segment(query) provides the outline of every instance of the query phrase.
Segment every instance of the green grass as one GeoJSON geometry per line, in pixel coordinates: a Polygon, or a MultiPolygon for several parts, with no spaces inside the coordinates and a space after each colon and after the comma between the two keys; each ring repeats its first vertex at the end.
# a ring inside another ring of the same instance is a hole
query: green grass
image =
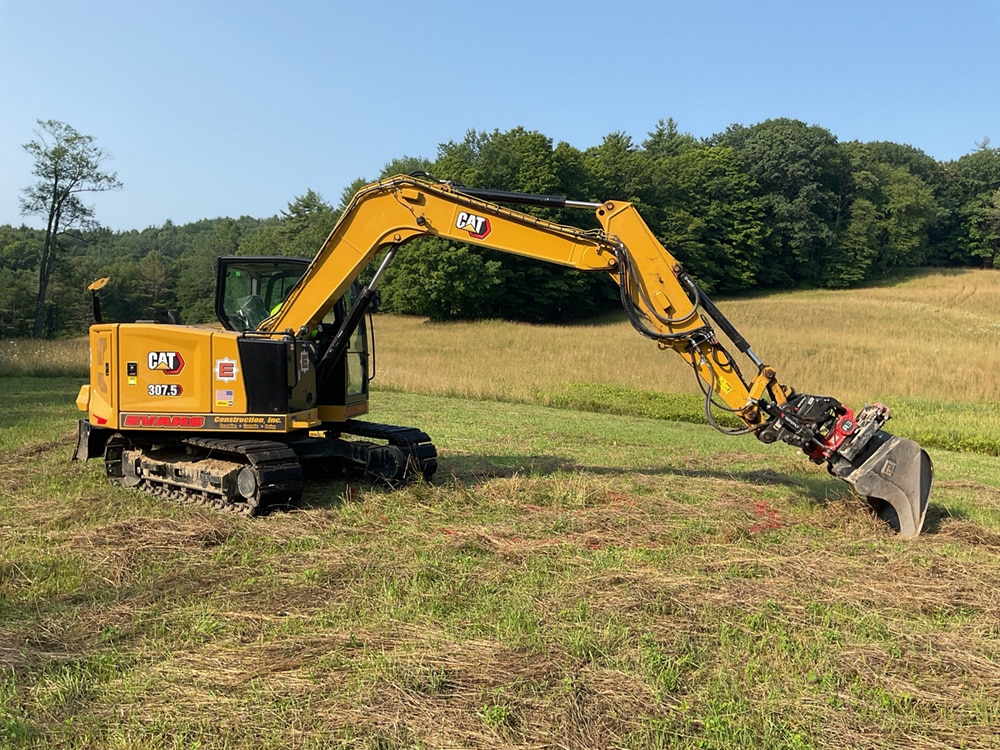
{"type": "Polygon", "coordinates": [[[70,464],[78,378],[4,378],[0,473],[0,748],[383,748],[440,747],[815,748],[994,747],[1000,691],[997,590],[1000,584],[1000,458],[936,450],[936,486],[926,532],[915,541],[902,542],[873,520],[845,486],[789,449],[721,435],[702,425],[549,407],[381,392],[372,397],[377,419],[425,427],[440,449],[437,481],[395,491],[320,478],[310,484],[300,510],[259,519],[232,518],[107,486],[98,463],[70,464]]]}
{"type": "MultiPolygon", "coordinates": [[[[891,406],[892,421],[888,428],[892,433],[918,441],[923,447],[1000,456],[1000,401],[971,403],[956,401],[941,402],[923,398],[895,398],[891,406]]],[[[694,394],[663,393],[607,384],[578,383],[574,384],[560,384],[536,391],[532,401],[553,407],[703,424],[706,420],[703,399],[694,394]]],[[[730,415],[714,413],[716,420],[725,426],[734,427],[739,425],[730,415]]]]}

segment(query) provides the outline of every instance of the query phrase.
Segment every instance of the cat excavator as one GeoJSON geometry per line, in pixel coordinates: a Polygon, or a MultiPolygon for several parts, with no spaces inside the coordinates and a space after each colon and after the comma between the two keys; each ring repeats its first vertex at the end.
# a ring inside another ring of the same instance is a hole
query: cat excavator
{"type": "Polygon", "coordinates": [[[76,404],[88,417],[79,421],[74,460],[102,457],[109,482],[168,498],[250,515],[295,502],[303,491],[303,465],[314,460],[392,483],[434,476],[438,450],[423,430],[358,419],[368,412],[373,345],[369,347],[370,308],[387,268],[406,243],[421,236],[443,238],[612,277],[629,321],[638,333],[689,363],[703,395],[706,420],[719,431],[788,443],[847,483],[902,537],[916,537],[922,528],[933,479],[932,460],[917,443],[884,431],[890,410],[878,402],[856,411],[832,397],[800,393],[784,384],[669,251],[663,247],[632,204],[624,201],[582,202],[560,197],[467,187],[421,175],[398,175],[373,183],[356,193],[314,259],[230,256],[218,259],[216,311],[221,328],[153,322],[111,323],[101,321],[95,288],[95,323],[90,330],[90,382],[81,388],[76,404]],[[592,210],[598,226],[587,230],[548,221],[524,211],[528,207],[592,210]],[[742,355],[748,377],[716,334],[717,328],[742,355]],[[357,280],[374,259],[378,267],[364,286],[357,280]]]}

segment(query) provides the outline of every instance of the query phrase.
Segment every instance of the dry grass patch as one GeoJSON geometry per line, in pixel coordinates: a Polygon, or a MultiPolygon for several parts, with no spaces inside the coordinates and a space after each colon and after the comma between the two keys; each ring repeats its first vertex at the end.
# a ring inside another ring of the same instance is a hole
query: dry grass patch
{"type": "MultiPolygon", "coordinates": [[[[853,290],[774,293],[751,298],[722,300],[719,305],[781,378],[801,391],[831,393],[851,404],[917,397],[930,400],[999,401],[1000,392],[988,374],[998,370],[997,349],[983,344],[1000,334],[1000,274],[993,270],[929,271],[889,285],[853,290]]],[[[694,395],[698,392],[691,370],[671,352],[661,352],[650,342],[636,335],[624,318],[567,326],[518,324],[495,321],[431,324],[420,318],[377,317],[379,387],[422,393],[508,400],[534,401],[561,384],[605,384],[641,390],[694,395]]]]}
{"type": "Polygon", "coordinates": [[[72,339],[58,340],[11,339],[0,341],[0,377],[13,376],[42,377],[86,377],[88,373],[89,353],[89,339],[84,336],[72,339]]]}

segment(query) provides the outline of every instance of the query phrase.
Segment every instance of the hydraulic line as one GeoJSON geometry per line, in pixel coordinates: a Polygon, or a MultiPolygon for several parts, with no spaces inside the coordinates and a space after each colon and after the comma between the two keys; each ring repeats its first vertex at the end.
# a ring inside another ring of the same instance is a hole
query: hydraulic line
{"type": "MultiPolygon", "coordinates": [[[[649,327],[644,320],[644,316],[633,299],[633,289],[637,288],[642,300],[660,322],[668,325],[685,323],[695,316],[702,305],[714,312],[713,320],[729,322],[685,272],[680,275],[679,280],[692,296],[692,309],[687,315],[671,318],[658,315],[640,284],[634,282],[634,270],[632,260],[626,248],[619,246],[619,285],[622,304],[633,328],[646,337],[662,343],[686,340],[691,356],[690,362],[699,386],[705,396],[704,409],[707,422],[715,429],[727,435],[741,435],[753,432],[750,426],[732,429],[720,425],[712,413],[713,407],[738,415],[739,410],[717,402],[713,399],[717,388],[717,376],[715,370],[699,350],[699,343],[715,337],[710,328],[706,326],[676,334],[665,334],[649,327]],[[699,371],[699,364],[710,372],[711,380],[707,387],[699,371]]],[[[742,381],[742,376],[737,364],[726,350],[716,343],[712,345],[713,358],[719,367],[730,366],[742,381]],[[724,355],[726,362],[719,362],[719,355],[724,355]]],[[[720,322],[727,334],[741,350],[760,366],[761,362],[754,354],[745,340],[731,324],[725,325],[720,322]]]]}
{"type": "Polygon", "coordinates": [[[623,305],[633,325],[642,335],[659,340],[672,340],[688,338],[687,334],[666,335],[648,328],[644,323],[639,322],[639,313],[633,300],[633,289],[637,293],[647,308],[661,324],[668,326],[680,325],[686,323],[696,316],[700,305],[700,290],[695,286],[690,287],[694,294],[691,310],[687,314],[676,317],[667,317],[659,314],[649,298],[642,284],[636,281],[637,276],[631,256],[624,246],[618,245],[616,256],[618,258],[620,286],[623,305]]]}

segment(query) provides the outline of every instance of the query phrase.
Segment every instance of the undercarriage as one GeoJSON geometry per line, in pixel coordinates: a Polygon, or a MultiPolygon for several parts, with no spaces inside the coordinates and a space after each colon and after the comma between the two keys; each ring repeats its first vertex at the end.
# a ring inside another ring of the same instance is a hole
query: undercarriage
{"type": "Polygon", "coordinates": [[[437,451],[427,435],[418,429],[350,420],[335,431],[312,435],[290,435],[283,441],[237,436],[215,437],[157,433],[101,430],[81,420],[74,460],[83,460],[103,454],[106,475],[112,484],[136,489],[150,495],[252,517],[294,505],[302,496],[304,464],[315,462],[338,467],[346,474],[377,482],[400,483],[419,479],[430,480],[437,468],[437,451]]]}

